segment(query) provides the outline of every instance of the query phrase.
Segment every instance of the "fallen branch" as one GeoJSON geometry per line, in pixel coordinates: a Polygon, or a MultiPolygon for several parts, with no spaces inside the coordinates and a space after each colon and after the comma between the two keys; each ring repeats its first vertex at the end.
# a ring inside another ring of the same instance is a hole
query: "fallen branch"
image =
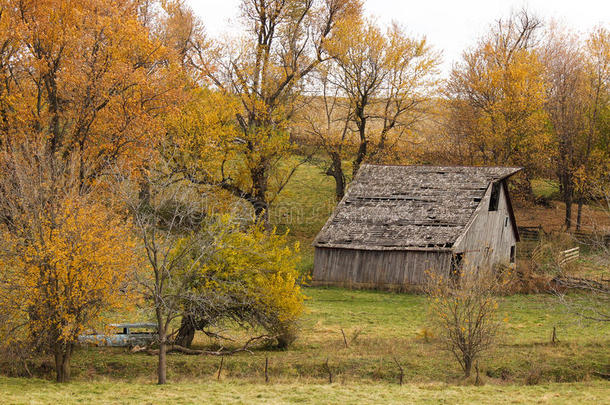
{"type": "Polygon", "coordinates": [[[610,374],[606,373],[603,373],[594,371],[592,374],[606,380],[610,380],[610,374]]]}
{"type": "Polygon", "coordinates": [[[579,289],[594,292],[606,293],[610,291],[610,286],[606,286],[604,281],[600,282],[596,280],[584,278],[577,277],[565,276],[560,275],[555,277],[551,280],[551,284],[559,287],[571,289],[579,289]]]}
{"type": "Polygon", "coordinates": [[[225,340],[233,342],[235,342],[235,340],[229,337],[224,336],[214,332],[203,330],[202,332],[209,337],[214,339],[225,340]]]}
{"type": "MultiPolygon", "coordinates": [[[[233,355],[242,352],[247,352],[252,354],[252,352],[249,348],[251,344],[257,341],[270,339],[273,337],[269,335],[260,335],[262,336],[257,336],[250,339],[240,348],[232,350],[226,350],[222,347],[215,351],[207,350],[200,350],[187,348],[182,346],[173,344],[167,346],[166,353],[181,353],[187,355],[199,355],[224,356],[233,355]]],[[[142,347],[136,346],[130,351],[133,353],[144,352],[150,355],[158,355],[158,349],[153,349],[149,347],[142,347]]]]}

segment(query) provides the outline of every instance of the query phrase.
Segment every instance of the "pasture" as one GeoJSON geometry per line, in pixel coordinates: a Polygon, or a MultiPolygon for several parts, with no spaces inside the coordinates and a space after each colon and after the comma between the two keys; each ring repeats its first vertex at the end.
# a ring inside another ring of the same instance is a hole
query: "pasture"
{"type": "MultiPolygon", "coordinates": [[[[308,312],[302,324],[302,334],[292,349],[281,351],[259,347],[250,352],[226,357],[219,377],[220,358],[213,356],[168,355],[169,387],[154,388],[156,357],[141,353],[134,354],[123,348],[83,348],[76,351],[72,370],[74,382],[64,389],[41,379],[1,379],[10,403],[32,403],[52,401],[98,402],[122,400],[135,403],[146,397],[149,401],[175,399],[188,403],[210,398],[219,402],[328,402],[339,401],[372,403],[376,400],[437,402],[443,399],[460,404],[482,399],[490,403],[507,399],[517,403],[537,398],[543,403],[569,403],[574,401],[596,403],[610,394],[610,386],[595,373],[610,371],[610,326],[583,322],[567,313],[551,295],[516,295],[501,298],[500,313],[506,318],[500,343],[480,364],[481,387],[473,387],[474,379],[464,381],[457,365],[450,355],[437,349],[433,331],[428,330],[425,296],[324,288],[307,288],[308,312]],[[404,386],[399,386],[399,370],[396,361],[404,368],[404,386]],[[557,329],[558,342],[554,344],[549,341],[553,326],[557,329]],[[265,383],[264,366],[266,357],[269,361],[268,374],[269,383],[265,383]],[[328,381],[327,359],[334,383],[328,381]]],[[[42,361],[29,368],[39,378],[52,378],[52,366],[42,361]]],[[[195,347],[210,347],[218,342],[201,334],[196,337],[195,347]]],[[[223,333],[239,338],[239,331],[227,329],[223,333]]]]}
{"type": "MultiPolygon", "coordinates": [[[[364,403],[388,402],[457,403],[509,401],[513,403],[600,403],[610,395],[610,385],[598,375],[610,373],[610,325],[586,322],[566,311],[553,295],[541,294],[504,296],[500,300],[500,313],[504,319],[500,342],[479,365],[480,386],[474,386],[475,378],[464,380],[460,369],[451,355],[438,349],[434,333],[429,324],[425,297],[421,295],[307,287],[307,312],[301,324],[301,334],[294,346],[284,351],[255,346],[252,351],[225,357],[220,370],[220,357],[170,354],[168,360],[168,378],[171,384],[163,388],[154,386],[157,357],[141,353],[132,353],[122,348],[79,348],[74,355],[72,373],[74,382],[65,388],[47,381],[54,377],[51,360],[41,358],[28,366],[31,378],[14,378],[28,376],[17,365],[3,364],[3,400],[9,403],[152,402],[172,400],[182,403],[212,402],[321,403],[327,402],[364,403]],[[558,343],[550,342],[553,327],[557,330],[558,343]],[[399,385],[400,371],[398,363],[403,370],[403,386],[399,385]],[[268,359],[267,384],[265,380],[265,359],[268,359]],[[329,369],[333,383],[329,384],[329,369]]],[[[291,239],[301,244],[301,272],[310,272],[313,261],[311,242],[334,208],[332,181],[315,164],[307,164],[300,167],[271,213],[271,220],[281,230],[290,230],[291,239]]],[[[236,340],[228,343],[198,333],[194,344],[195,348],[240,347],[245,337],[243,332],[229,325],[220,333],[236,340]]],[[[146,321],[146,314],[116,315],[146,321]]],[[[554,210],[547,210],[546,215],[553,215],[554,210]]]]}

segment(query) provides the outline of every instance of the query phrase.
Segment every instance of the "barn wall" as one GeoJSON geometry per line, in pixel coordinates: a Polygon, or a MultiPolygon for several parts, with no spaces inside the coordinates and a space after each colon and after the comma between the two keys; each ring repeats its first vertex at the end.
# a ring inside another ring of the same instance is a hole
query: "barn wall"
{"type": "Polygon", "coordinates": [[[508,207],[508,196],[505,191],[505,187],[500,188],[498,211],[489,211],[489,203],[492,185],[487,190],[485,195],[477,209],[473,215],[473,219],[461,237],[456,242],[454,248],[455,252],[463,252],[463,264],[474,268],[492,265],[497,263],[508,264],[510,260],[510,254],[511,246],[516,246],[516,237],[512,225],[508,207]]]}
{"type": "Polygon", "coordinates": [[[407,251],[389,250],[385,251],[327,248],[315,247],[313,280],[315,285],[330,285],[360,288],[373,288],[406,290],[423,282],[427,270],[448,272],[451,260],[451,252],[415,251],[407,251]]]}

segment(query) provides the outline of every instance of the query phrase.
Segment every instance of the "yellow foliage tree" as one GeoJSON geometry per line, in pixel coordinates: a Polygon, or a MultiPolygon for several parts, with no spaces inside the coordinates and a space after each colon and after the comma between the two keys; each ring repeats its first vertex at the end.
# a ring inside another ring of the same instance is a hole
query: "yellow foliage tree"
{"type": "Polygon", "coordinates": [[[381,162],[389,160],[392,154],[400,154],[396,146],[402,141],[406,141],[430,110],[430,102],[437,85],[436,71],[439,61],[439,56],[424,39],[410,38],[397,24],[393,25],[385,32],[371,21],[364,20],[360,15],[353,15],[338,22],[335,32],[323,46],[333,58],[317,68],[318,76],[314,83],[314,92],[322,97],[313,97],[311,104],[299,114],[304,122],[303,131],[313,136],[331,158],[327,174],[335,178],[337,200],[341,199],[346,188],[342,159],[351,159],[353,176],[364,161],[381,162]]]}
{"type": "MultiPolygon", "coordinates": [[[[183,76],[175,49],[163,45],[154,28],[156,17],[148,12],[158,8],[159,3],[126,0],[26,0],[17,2],[0,0],[0,221],[8,248],[3,260],[10,260],[2,274],[29,293],[22,306],[11,306],[15,320],[29,325],[30,337],[39,338],[55,355],[58,382],[69,379],[69,364],[75,335],[99,315],[102,307],[112,308],[119,283],[130,253],[120,223],[101,206],[90,201],[110,201],[102,178],[114,165],[134,171],[149,160],[159,137],[149,135],[163,132],[159,115],[167,112],[172,101],[182,94],[183,76]]],[[[9,283],[1,285],[4,293],[12,287],[9,283]]]]}
{"type": "Polygon", "coordinates": [[[586,122],[588,133],[585,137],[584,158],[576,174],[576,190],[578,198],[577,229],[581,227],[582,217],[582,209],[584,201],[591,198],[604,200],[607,195],[603,190],[608,188],[610,184],[610,50],[610,29],[600,26],[592,31],[586,41],[584,47],[587,87],[586,97],[587,113],[586,122]]]}
{"type": "Polygon", "coordinates": [[[600,128],[600,120],[608,109],[608,79],[610,75],[610,36],[607,30],[600,28],[592,32],[587,41],[583,41],[580,37],[553,24],[549,30],[543,52],[547,82],[547,100],[546,104],[555,148],[553,158],[563,200],[565,204],[565,226],[569,229],[572,224],[572,204],[576,198],[578,204],[577,229],[581,226],[582,206],[585,200],[592,197],[591,191],[596,188],[596,183],[601,182],[608,168],[610,155],[604,141],[603,128],[600,128]]]}
{"type": "Polygon", "coordinates": [[[44,149],[46,153],[63,162],[72,161],[84,189],[112,163],[139,165],[150,153],[150,148],[156,139],[149,134],[162,132],[156,117],[168,107],[182,84],[174,52],[161,44],[143,23],[143,9],[138,1],[92,0],[74,1],[62,0],[24,1],[16,2],[1,0],[0,5],[0,36],[4,45],[0,48],[0,140],[4,153],[11,154],[14,148],[21,148],[24,143],[33,148],[44,149]]]}
{"type": "Polygon", "coordinates": [[[448,110],[446,131],[448,135],[446,142],[447,157],[457,163],[476,165],[523,165],[526,178],[523,193],[531,194],[530,178],[538,171],[549,168],[548,154],[550,139],[546,126],[546,116],[543,108],[545,100],[544,69],[534,45],[541,22],[523,10],[506,20],[500,20],[487,36],[473,49],[464,53],[462,62],[456,65],[452,72],[445,89],[448,110]]]}
{"type": "Polygon", "coordinates": [[[243,230],[235,223],[228,222],[228,217],[220,220],[223,230],[217,233],[216,250],[208,262],[203,264],[196,288],[203,295],[229,296],[238,305],[232,306],[233,314],[225,313],[220,315],[225,318],[231,318],[261,326],[267,330],[272,338],[276,339],[279,347],[286,347],[294,341],[297,331],[297,322],[304,310],[304,297],[301,291],[299,274],[296,267],[300,260],[298,255],[299,245],[290,246],[285,235],[277,234],[274,229],[268,233],[260,223],[243,230]]]}
{"type": "Polygon", "coordinates": [[[133,266],[133,243],[126,225],[99,203],[91,203],[77,196],[67,197],[57,212],[46,211],[41,218],[27,218],[30,224],[27,234],[16,234],[3,226],[2,232],[3,248],[0,263],[2,270],[0,274],[0,296],[2,321],[1,332],[3,344],[12,344],[15,338],[22,335],[15,333],[19,326],[25,327],[26,336],[37,346],[54,354],[57,382],[69,381],[71,355],[78,336],[101,319],[103,314],[123,306],[127,302],[126,283],[133,266]]]}
{"type": "Polygon", "coordinates": [[[189,346],[196,330],[214,326],[227,320],[232,320],[244,325],[261,326],[270,332],[263,337],[276,340],[283,346],[290,344],[294,336],[296,322],[303,309],[303,298],[300,288],[296,266],[299,261],[296,247],[289,246],[285,236],[265,229],[262,224],[251,227],[243,227],[230,216],[218,216],[214,207],[202,206],[198,189],[190,182],[167,177],[171,163],[159,159],[154,167],[135,177],[130,174],[116,173],[116,195],[128,208],[133,218],[134,230],[138,240],[138,249],[146,261],[135,275],[134,284],[138,291],[149,304],[158,324],[158,384],[166,383],[167,351],[179,346],[189,346]],[[182,321],[179,331],[172,331],[173,322],[181,317],[182,321]],[[139,191],[133,184],[140,184],[145,192],[139,191]]]}
{"type": "Polygon", "coordinates": [[[234,166],[228,158],[221,163],[222,171],[209,171],[200,176],[196,169],[190,173],[191,177],[226,190],[250,203],[259,219],[267,223],[269,205],[284,187],[294,171],[294,167],[287,167],[285,158],[294,148],[289,132],[289,122],[300,102],[305,79],[317,65],[329,58],[322,45],[333,33],[337,22],[349,15],[360,13],[360,2],[356,0],[241,0],[241,12],[246,34],[233,42],[223,43],[219,46],[202,36],[191,39],[192,49],[188,52],[188,65],[195,79],[223,92],[238,101],[234,119],[235,130],[225,144],[233,146],[232,155],[237,157],[239,164],[234,166]]]}

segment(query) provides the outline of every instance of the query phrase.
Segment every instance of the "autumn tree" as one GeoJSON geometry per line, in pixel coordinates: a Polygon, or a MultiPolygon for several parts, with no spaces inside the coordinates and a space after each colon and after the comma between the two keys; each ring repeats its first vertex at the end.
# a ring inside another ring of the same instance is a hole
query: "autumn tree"
{"type": "Polygon", "coordinates": [[[577,176],[576,186],[578,207],[577,214],[577,229],[580,229],[582,221],[582,207],[588,196],[594,195],[594,199],[605,199],[608,193],[603,191],[609,181],[608,174],[610,170],[610,31],[603,27],[598,27],[591,32],[584,45],[586,71],[587,91],[586,95],[587,111],[586,120],[587,130],[583,162],[577,170],[577,176]]]}
{"type": "Polygon", "coordinates": [[[126,157],[134,164],[147,155],[148,135],[159,130],[154,118],[161,112],[170,91],[178,84],[168,62],[171,55],[151,37],[148,30],[140,24],[138,2],[111,2],[92,0],[74,3],[58,0],[42,1],[23,1],[14,6],[3,5],[2,22],[7,43],[0,58],[2,71],[0,109],[3,119],[2,145],[5,151],[24,140],[31,142],[44,142],[49,154],[64,160],[74,159],[78,163],[77,171],[83,187],[87,187],[109,164],[126,157]]]}
{"type": "Polygon", "coordinates": [[[523,195],[531,195],[530,179],[538,172],[549,169],[550,164],[548,160],[549,140],[544,109],[545,93],[543,69],[536,47],[542,22],[525,11],[512,14],[507,20],[499,20],[474,48],[463,53],[462,61],[455,65],[445,88],[447,103],[446,125],[448,156],[462,164],[509,165],[523,166],[526,179],[521,185],[523,195]]]}
{"type": "Polygon", "coordinates": [[[46,343],[55,352],[58,382],[68,380],[70,356],[76,334],[100,314],[99,306],[110,305],[118,294],[120,259],[130,251],[120,247],[122,230],[112,217],[110,204],[100,205],[95,202],[109,200],[103,176],[112,164],[135,170],[150,154],[154,133],[161,132],[158,117],[166,109],[181,81],[173,66],[173,52],[162,45],[151,30],[145,26],[142,4],[136,1],[80,1],[47,0],[43,1],[0,2],[0,122],[0,216],[9,258],[13,256],[8,276],[31,283],[33,294],[45,307],[25,306],[27,314],[15,313],[30,329],[30,336],[39,336],[43,316],[50,322],[46,343]],[[116,235],[110,235],[108,224],[116,225],[116,235]],[[83,304],[89,296],[94,301],[83,304]]]}
{"type": "Polygon", "coordinates": [[[560,188],[565,206],[565,226],[569,229],[572,224],[572,206],[575,193],[576,170],[586,159],[585,145],[591,141],[588,137],[586,118],[587,114],[587,84],[584,54],[580,41],[575,35],[561,32],[556,28],[549,33],[548,41],[544,47],[544,60],[547,76],[547,100],[546,107],[552,127],[556,149],[556,174],[560,184],[560,188]]]}
{"type": "Polygon", "coordinates": [[[429,112],[429,102],[435,88],[435,72],[440,59],[424,39],[409,38],[398,25],[394,24],[384,32],[372,22],[356,16],[340,22],[334,35],[325,45],[332,59],[318,69],[319,73],[314,90],[319,96],[305,112],[304,131],[316,137],[330,158],[328,173],[335,179],[337,200],[342,198],[345,190],[345,175],[341,160],[349,156],[352,161],[352,176],[364,161],[385,161],[384,155],[391,151],[396,144],[405,138],[429,112]]]}
{"type": "Polygon", "coordinates": [[[3,221],[0,231],[2,246],[0,253],[0,314],[2,343],[4,347],[16,344],[21,339],[27,343],[32,351],[38,350],[54,355],[57,382],[67,382],[70,377],[70,362],[77,337],[89,327],[96,326],[103,314],[124,306],[129,298],[127,285],[134,265],[130,229],[116,212],[100,203],[78,194],[79,176],[74,176],[70,185],[57,180],[65,177],[51,174],[57,167],[41,156],[36,155],[29,157],[38,164],[17,162],[12,177],[2,179],[2,190],[11,196],[0,203],[3,221]]]}
{"type": "Polygon", "coordinates": [[[554,158],[562,196],[565,206],[565,226],[569,229],[572,225],[572,206],[576,197],[579,203],[577,226],[579,228],[584,196],[588,194],[587,186],[598,179],[607,167],[608,153],[600,148],[600,135],[598,118],[607,98],[607,85],[610,66],[608,55],[608,34],[602,29],[594,32],[588,42],[584,42],[576,35],[556,26],[552,26],[548,33],[543,55],[547,82],[547,100],[545,105],[550,120],[555,148],[554,158]]]}
{"type": "Polygon", "coordinates": [[[241,19],[245,28],[245,35],[230,43],[224,43],[220,46],[202,37],[193,38],[189,61],[198,81],[237,100],[237,108],[234,118],[235,133],[225,142],[233,146],[232,153],[235,159],[221,162],[222,171],[216,170],[203,173],[188,165],[181,168],[189,177],[224,189],[251,204],[257,217],[267,220],[269,204],[277,193],[282,190],[294,170],[286,162],[286,157],[293,148],[289,132],[289,123],[302,90],[303,81],[315,67],[328,58],[323,44],[334,32],[337,22],[352,14],[359,13],[360,3],[355,0],[243,0],[241,4],[241,19]]]}
{"type": "Polygon", "coordinates": [[[295,125],[295,132],[303,134],[305,138],[302,143],[310,142],[320,147],[330,160],[327,164],[325,174],[333,177],[335,184],[335,198],[339,201],[344,196],[347,185],[347,180],[342,161],[351,157],[356,143],[352,139],[353,130],[351,125],[352,117],[349,102],[344,96],[340,88],[331,82],[331,77],[332,61],[316,69],[314,79],[314,94],[298,116],[295,125]]]}
{"type": "MultiPolygon", "coordinates": [[[[169,163],[159,158],[150,169],[136,177],[119,170],[115,173],[116,183],[116,195],[128,208],[133,220],[138,250],[145,259],[135,277],[136,289],[150,305],[158,325],[158,384],[167,383],[167,352],[174,349],[187,350],[196,330],[207,330],[230,320],[241,325],[260,326],[269,332],[259,338],[276,339],[279,345],[286,346],[296,337],[295,325],[303,310],[303,297],[300,290],[296,264],[299,260],[294,248],[290,247],[283,236],[265,230],[261,224],[245,227],[230,215],[216,213],[190,182],[176,181],[167,175],[170,170],[169,163]],[[171,329],[173,322],[182,318],[181,327],[175,331],[171,329]]],[[[206,197],[211,199],[216,197],[212,194],[206,197]]]]}
{"type": "Polygon", "coordinates": [[[194,295],[200,297],[218,297],[205,306],[186,311],[176,341],[190,347],[195,330],[206,331],[210,328],[222,325],[229,321],[255,329],[262,329],[267,333],[259,337],[271,342],[275,341],[277,348],[287,348],[297,338],[299,321],[304,309],[303,301],[304,297],[300,290],[301,278],[296,267],[300,259],[298,253],[298,244],[294,245],[288,242],[286,235],[279,234],[274,230],[268,231],[259,223],[245,226],[229,216],[223,216],[210,226],[207,230],[215,230],[214,244],[218,247],[209,260],[200,266],[197,279],[192,285],[194,295]]]}

